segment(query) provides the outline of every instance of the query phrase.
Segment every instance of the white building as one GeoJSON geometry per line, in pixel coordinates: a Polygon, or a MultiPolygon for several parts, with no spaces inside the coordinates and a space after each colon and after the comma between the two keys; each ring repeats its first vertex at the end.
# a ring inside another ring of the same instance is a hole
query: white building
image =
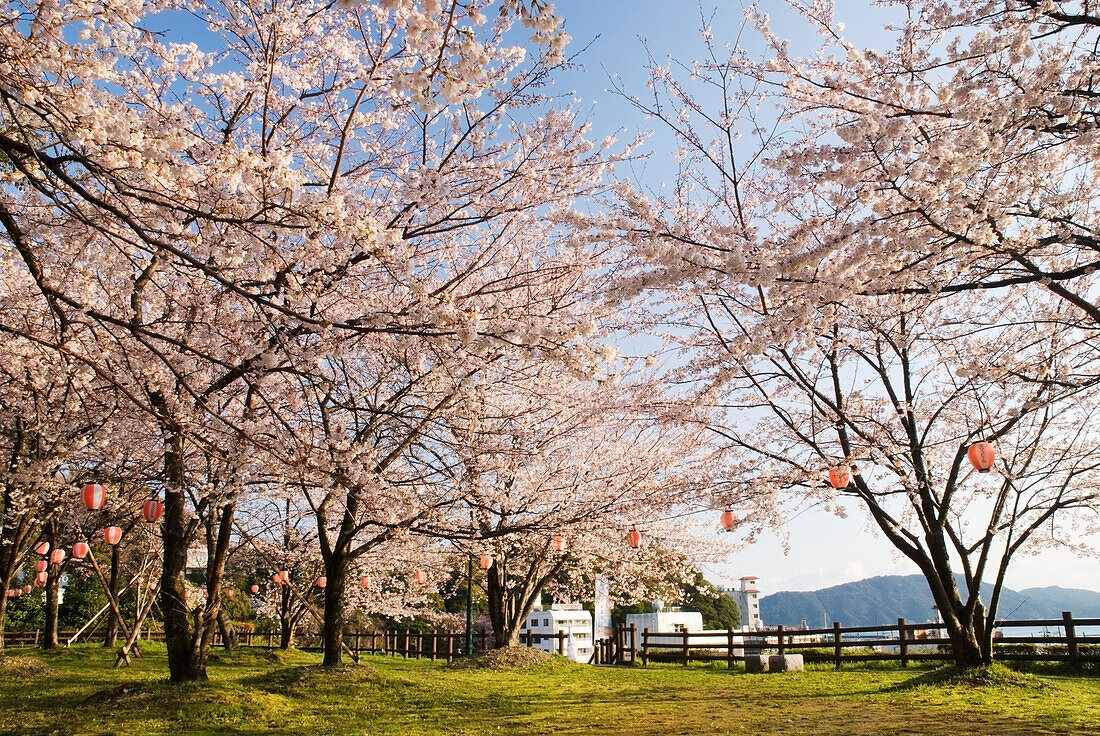
{"type": "Polygon", "coordinates": [[[756,576],[749,575],[740,578],[740,589],[727,591],[738,604],[742,628],[753,631],[764,629],[764,623],[760,617],[758,580],[756,576]]]}
{"type": "Polygon", "coordinates": [[[694,633],[703,631],[702,613],[698,612],[675,610],[659,610],[653,613],[635,614],[627,614],[625,618],[626,626],[634,624],[639,635],[647,629],[651,632],[659,632],[694,633]]]}
{"type": "Polygon", "coordinates": [[[529,646],[550,652],[560,652],[574,661],[588,663],[593,653],[593,622],[591,613],[575,604],[556,604],[547,609],[538,608],[532,611],[527,620],[520,643],[526,643],[529,631],[532,638],[529,646]],[[559,633],[561,641],[559,646],[559,633]]]}

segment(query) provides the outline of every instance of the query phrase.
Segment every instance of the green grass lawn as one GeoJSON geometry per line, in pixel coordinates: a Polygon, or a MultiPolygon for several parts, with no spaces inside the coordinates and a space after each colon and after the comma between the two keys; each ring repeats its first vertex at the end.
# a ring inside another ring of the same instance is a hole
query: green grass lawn
{"type": "Polygon", "coordinates": [[[595,668],[557,660],[522,670],[456,669],[443,663],[367,656],[360,665],[333,672],[322,671],[314,654],[255,651],[212,656],[208,685],[169,685],[163,645],[147,644],[145,656],[126,669],[113,669],[114,653],[90,645],[50,653],[12,649],[0,656],[0,734],[401,734],[611,734],[951,734],[1100,734],[1100,678],[1060,675],[1002,677],[1000,686],[937,682],[923,669],[816,669],[801,673],[752,674],[716,667],[595,668]]]}

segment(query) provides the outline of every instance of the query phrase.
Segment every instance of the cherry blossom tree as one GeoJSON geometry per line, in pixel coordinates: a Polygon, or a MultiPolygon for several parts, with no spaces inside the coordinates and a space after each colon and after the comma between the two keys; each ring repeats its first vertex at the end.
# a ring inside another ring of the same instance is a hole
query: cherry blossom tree
{"type": "Polygon", "coordinates": [[[678,184],[661,196],[643,196],[622,183],[622,213],[603,224],[634,243],[638,267],[623,277],[615,294],[625,300],[665,288],[668,301],[653,321],[669,325],[689,361],[679,380],[696,383],[698,403],[713,407],[713,428],[729,455],[731,483],[722,500],[739,506],[755,528],[778,525],[793,508],[817,504],[841,514],[859,507],[877,530],[922,571],[944,619],[959,665],[989,662],[999,593],[1012,557],[1048,545],[1078,546],[1079,535],[1095,528],[1095,442],[1086,412],[1095,402],[1097,367],[1088,338],[1096,324],[1089,294],[1094,289],[1091,199],[1093,38],[1096,26],[1084,4],[1048,2],[964,3],[915,0],[882,4],[900,10],[893,51],[866,50],[846,40],[828,2],[787,3],[825,39],[818,55],[797,57],[764,14],[749,12],[743,31],[759,33],[768,51],[761,60],[703,30],[702,52],[696,62],[652,62],[648,96],[632,98],[636,106],[667,126],[680,143],[678,184]],[[993,441],[1000,459],[991,475],[969,473],[966,449],[977,440],[993,441]],[[851,483],[838,491],[824,480],[828,467],[852,466],[851,483]],[[989,601],[979,598],[982,581],[994,584],[989,601]]]}
{"type": "MultiPolygon", "coordinates": [[[[598,185],[612,157],[584,139],[584,126],[544,95],[568,40],[550,6],[542,2],[300,3],[291,8],[268,2],[189,4],[188,22],[201,32],[153,32],[183,19],[179,3],[133,1],[106,7],[17,4],[1,24],[0,151],[6,162],[0,208],[8,262],[38,310],[65,327],[65,336],[46,343],[112,383],[118,396],[146,413],[161,440],[164,502],[162,595],[173,680],[205,679],[204,633],[217,609],[216,586],[200,619],[189,619],[182,573],[187,548],[209,513],[233,510],[217,494],[206,500],[205,459],[228,462],[239,440],[293,434],[293,399],[277,394],[289,384],[264,378],[281,373],[313,377],[317,367],[396,336],[475,362],[493,359],[500,350],[560,353],[584,331],[566,287],[585,270],[605,266],[607,254],[586,244],[564,245],[555,212],[598,185]],[[533,33],[526,48],[513,42],[516,23],[533,33]]],[[[25,326],[9,321],[4,330],[27,335],[25,326]]],[[[232,472],[249,476],[249,460],[232,472]]]]}
{"type": "Polygon", "coordinates": [[[688,575],[694,533],[662,523],[659,519],[693,509],[712,481],[700,472],[701,425],[670,420],[649,371],[630,368],[630,362],[609,353],[594,377],[578,377],[551,362],[482,377],[463,406],[448,419],[454,433],[452,474],[460,495],[434,530],[480,563],[489,562],[485,580],[489,614],[497,646],[516,646],[523,623],[544,592],[563,598],[589,597],[595,573],[625,581],[616,591],[628,601],[655,594],[644,582],[688,575]],[[633,528],[659,539],[665,531],[664,543],[632,549],[625,538],[633,528]]]}

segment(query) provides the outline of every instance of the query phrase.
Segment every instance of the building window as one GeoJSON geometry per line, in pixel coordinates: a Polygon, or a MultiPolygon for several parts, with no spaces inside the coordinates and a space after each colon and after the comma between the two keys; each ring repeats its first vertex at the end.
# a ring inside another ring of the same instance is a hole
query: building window
{"type": "Polygon", "coordinates": [[[550,625],[550,619],[546,618],[548,619],[543,619],[543,626],[545,627],[549,627],[550,625]]]}

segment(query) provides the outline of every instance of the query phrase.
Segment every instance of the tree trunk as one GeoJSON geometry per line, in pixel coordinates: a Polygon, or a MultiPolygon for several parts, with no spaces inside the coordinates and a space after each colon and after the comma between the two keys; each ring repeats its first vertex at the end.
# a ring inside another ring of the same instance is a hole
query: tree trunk
{"type": "Polygon", "coordinates": [[[290,592],[284,586],[280,586],[279,590],[280,598],[280,649],[287,650],[293,648],[296,623],[295,617],[292,614],[292,600],[290,592]]]}
{"type": "Polygon", "coordinates": [[[342,551],[335,551],[328,556],[325,563],[326,585],[324,593],[323,642],[324,650],[323,667],[336,667],[342,664],[343,649],[342,645],[345,621],[345,608],[344,603],[346,580],[347,560],[342,551]]]}
{"type": "Polygon", "coordinates": [[[58,630],[59,594],[60,567],[56,573],[48,576],[46,587],[45,616],[45,625],[43,633],[41,648],[46,649],[55,649],[59,647],[58,630]]]}
{"type": "MultiPolygon", "coordinates": [[[[188,545],[191,537],[191,529],[187,515],[184,488],[185,479],[182,435],[178,430],[171,433],[165,453],[164,514],[162,529],[163,547],[163,562],[161,582],[161,608],[164,615],[164,628],[171,682],[207,681],[206,662],[201,646],[202,630],[193,631],[186,593],[185,572],[188,545]]],[[[202,615],[195,615],[195,624],[200,625],[203,619],[202,615]]]]}
{"type": "Polygon", "coordinates": [[[240,649],[240,644],[233,625],[225,611],[219,607],[217,618],[218,627],[222,637],[223,647],[229,651],[234,651],[240,649]]]}
{"type": "MultiPolygon", "coordinates": [[[[963,600],[945,552],[938,565],[931,559],[916,560],[921,565],[937,606],[944,621],[944,627],[950,640],[955,664],[961,668],[971,668],[990,664],[992,660],[991,633],[986,631],[985,610],[979,599],[969,606],[963,600]],[[985,641],[989,642],[988,646],[982,646],[985,641]]],[[[979,592],[970,592],[971,596],[981,595],[979,592]]]]}
{"type": "MultiPolygon", "coordinates": [[[[111,595],[115,595],[117,601],[119,565],[119,552],[118,545],[113,545],[111,549],[111,562],[109,578],[109,586],[111,590],[111,595]]],[[[119,622],[112,610],[111,614],[108,618],[105,633],[104,646],[108,648],[113,648],[116,646],[119,629],[119,622]]]]}
{"type": "Polygon", "coordinates": [[[6,591],[11,581],[3,583],[4,588],[0,590],[0,650],[4,650],[4,637],[6,613],[8,598],[6,591]]]}
{"type": "Polygon", "coordinates": [[[502,565],[495,562],[486,573],[488,611],[494,634],[494,649],[519,645],[519,625],[514,614],[514,606],[507,588],[502,579],[506,573],[502,572],[502,565]]]}

